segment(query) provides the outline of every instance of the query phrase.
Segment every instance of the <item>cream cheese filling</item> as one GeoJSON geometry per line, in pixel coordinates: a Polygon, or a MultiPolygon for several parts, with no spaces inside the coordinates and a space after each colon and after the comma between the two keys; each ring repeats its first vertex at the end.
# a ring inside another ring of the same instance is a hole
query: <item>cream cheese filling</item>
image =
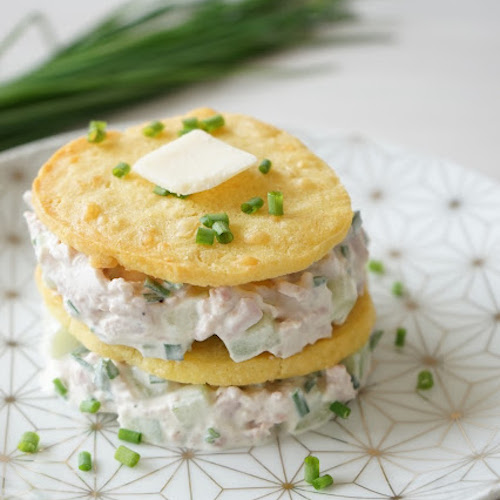
{"type": "Polygon", "coordinates": [[[226,346],[232,359],[238,363],[266,351],[283,358],[299,353],[305,346],[332,335],[332,324],[342,324],[364,289],[366,276],[365,267],[368,256],[365,235],[358,221],[353,224],[345,240],[334,248],[322,259],[303,271],[265,281],[232,287],[201,288],[187,284],[176,284],[155,280],[169,293],[169,297],[155,297],[151,290],[144,287],[146,276],[119,268],[109,269],[97,269],[92,266],[88,257],[63,243],[41,223],[33,211],[25,213],[38,262],[46,284],[62,296],[66,310],[84,323],[105,343],[131,346],[140,351],[143,356],[180,360],[195,341],[201,342],[213,335],[218,336],[226,346]]]}

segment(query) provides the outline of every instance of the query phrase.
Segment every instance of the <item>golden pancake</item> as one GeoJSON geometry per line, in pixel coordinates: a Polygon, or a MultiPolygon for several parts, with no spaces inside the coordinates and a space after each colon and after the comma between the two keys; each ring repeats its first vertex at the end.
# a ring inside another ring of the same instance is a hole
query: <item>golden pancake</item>
{"type": "MultiPolygon", "coordinates": [[[[274,166],[266,176],[254,166],[212,189],[191,195],[186,199],[158,196],[152,192],[154,185],[133,172],[122,178],[112,176],[112,170],[120,161],[132,164],[145,154],[177,138],[184,116],[164,120],[165,130],[156,138],[144,137],[141,126],[122,132],[108,132],[104,142],[94,144],[81,137],[63,147],[43,166],[33,184],[33,204],[38,217],[61,241],[87,255],[95,267],[113,267],[118,265],[162,279],[202,286],[237,285],[279,276],[302,270],[321,258],[334,246],[343,240],[351,224],[352,214],[349,197],[333,171],[297,139],[285,132],[247,116],[224,113],[226,125],[212,134],[217,138],[255,155],[258,159],[269,158],[274,166]],[[234,239],[230,244],[199,245],[195,241],[196,230],[200,225],[199,218],[206,213],[228,212],[234,239]],[[268,191],[283,191],[285,215],[279,217],[268,215],[267,204],[253,216],[241,212],[240,204],[257,195],[265,199],[268,191]]],[[[199,109],[185,115],[206,118],[216,112],[209,109],[199,109]]]]}
{"type": "Polygon", "coordinates": [[[303,375],[333,366],[360,348],[367,342],[375,322],[375,312],[370,296],[367,290],[359,299],[344,324],[334,327],[332,338],[318,340],[315,344],[307,346],[299,353],[284,359],[265,353],[246,361],[235,363],[230,357],[223,343],[215,336],[203,342],[195,342],[191,351],[187,352],[183,361],[172,361],[154,358],[145,358],[136,349],[126,346],[104,344],[85,324],[70,316],[63,307],[61,296],[44,285],[40,270],[37,268],[36,280],[46,306],[53,316],[75,337],[88,349],[104,357],[137,366],[148,373],[173,381],[194,384],[208,384],[216,386],[246,385],[303,375]]]}

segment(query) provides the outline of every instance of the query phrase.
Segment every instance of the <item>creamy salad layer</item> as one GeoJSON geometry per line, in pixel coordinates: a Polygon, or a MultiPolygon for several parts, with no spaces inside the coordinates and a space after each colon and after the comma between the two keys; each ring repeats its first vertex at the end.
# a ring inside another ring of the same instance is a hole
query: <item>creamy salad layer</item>
{"type": "Polygon", "coordinates": [[[303,271],[262,282],[249,283],[243,286],[206,288],[155,280],[140,273],[127,271],[122,268],[98,269],[92,267],[87,256],[64,244],[40,222],[32,211],[25,213],[37,258],[46,284],[62,296],[66,310],[86,324],[101,340],[109,344],[120,344],[135,347],[145,356],[181,360],[194,341],[203,341],[213,335],[218,336],[225,344],[232,359],[237,362],[252,358],[265,351],[284,358],[299,352],[306,346],[332,334],[332,324],[342,324],[365,287],[365,265],[368,257],[366,237],[358,214],[354,217],[352,226],[345,240],[334,248],[322,259],[303,271]]]}
{"type": "Polygon", "coordinates": [[[67,389],[66,399],[76,406],[92,397],[101,403],[100,411],[116,413],[121,427],[141,432],[145,441],[159,445],[182,446],[198,449],[219,449],[262,444],[278,433],[298,434],[325,423],[334,416],[329,407],[335,400],[344,403],[354,398],[360,385],[364,383],[369,367],[371,352],[368,344],[341,364],[310,375],[250,386],[215,387],[174,383],[149,375],[135,367],[105,359],[85,349],[52,318],[51,333],[46,339],[50,360],[43,374],[43,386],[50,391],[54,390],[53,380],[59,378],[67,389]]]}

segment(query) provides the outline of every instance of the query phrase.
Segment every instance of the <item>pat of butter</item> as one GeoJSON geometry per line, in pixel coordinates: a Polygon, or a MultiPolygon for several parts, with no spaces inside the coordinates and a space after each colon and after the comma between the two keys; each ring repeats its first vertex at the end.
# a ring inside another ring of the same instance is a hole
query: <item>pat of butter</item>
{"type": "Polygon", "coordinates": [[[186,195],[210,189],[218,185],[256,163],[257,159],[254,155],[234,147],[212,136],[204,131],[196,129],[165,145],[143,156],[133,165],[133,169],[137,174],[167,190],[179,194],[186,195]]]}

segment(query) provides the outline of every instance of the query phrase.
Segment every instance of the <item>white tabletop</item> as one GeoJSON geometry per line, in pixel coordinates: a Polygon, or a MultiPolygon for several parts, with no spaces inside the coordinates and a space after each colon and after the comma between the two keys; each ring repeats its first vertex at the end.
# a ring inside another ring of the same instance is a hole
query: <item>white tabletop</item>
{"type": "MultiPolygon", "coordinates": [[[[500,2],[496,0],[360,0],[352,4],[362,19],[355,32],[374,32],[386,35],[375,41],[309,47],[270,56],[219,82],[203,84],[120,111],[106,117],[109,121],[144,120],[173,114],[204,105],[227,111],[248,113],[271,122],[318,129],[332,128],[352,131],[450,159],[500,180],[500,2]]],[[[45,31],[34,25],[0,57],[0,79],[6,79],[42,59],[55,44],[67,41],[76,33],[93,23],[122,0],[72,2],[57,0],[20,0],[3,3],[0,19],[0,39],[30,12],[42,12],[49,23],[45,31]]]]}

